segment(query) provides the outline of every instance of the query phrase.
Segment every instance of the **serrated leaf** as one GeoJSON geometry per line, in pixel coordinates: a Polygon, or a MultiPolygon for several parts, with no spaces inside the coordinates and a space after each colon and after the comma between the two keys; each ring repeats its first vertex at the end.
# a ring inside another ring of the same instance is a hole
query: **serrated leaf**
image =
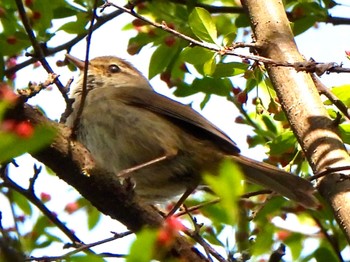
{"type": "Polygon", "coordinates": [[[64,31],[69,34],[80,34],[86,32],[86,26],[89,21],[87,18],[87,15],[84,13],[80,13],[75,16],[77,17],[76,21],[66,23],[60,27],[57,31],[61,31],[60,30],[64,31]]]}
{"type": "Polygon", "coordinates": [[[283,153],[284,153],[292,148],[294,148],[297,142],[297,141],[292,131],[286,131],[277,136],[274,140],[268,143],[268,145],[270,149],[270,155],[280,155],[283,153]]]}
{"type": "Polygon", "coordinates": [[[221,207],[222,217],[222,223],[233,225],[236,221],[237,217],[237,204],[240,197],[244,192],[242,181],[243,177],[242,173],[237,164],[232,161],[228,159],[222,162],[220,166],[219,174],[214,176],[208,173],[204,174],[204,180],[210,187],[220,199],[220,201],[217,206],[221,207]]]}
{"type": "Polygon", "coordinates": [[[205,42],[216,43],[217,41],[217,32],[215,24],[212,19],[211,14],[206,10],[203,8],[197,7],[193,9],[193,10],[189,16],[189,24],[192,31],[199,39],[205,41],[205,42]]]}

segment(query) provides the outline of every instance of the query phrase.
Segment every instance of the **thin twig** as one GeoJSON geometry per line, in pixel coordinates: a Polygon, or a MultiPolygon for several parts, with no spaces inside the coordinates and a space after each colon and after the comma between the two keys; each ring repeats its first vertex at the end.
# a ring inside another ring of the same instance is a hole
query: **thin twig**
{"type": "MultiPolygon", "coordinates": [[[[17,184],[10,178],[6,176],[2,178],[4,181],[3,186],[5,186],[12,189],[25,197],[33,204],[51,221],[70,239],[73,243],[83,243],[78,237],[73,234],[71,230],[65,226],[65,224],[60,221],[57,217],[57,216],[52,213],[37,197],[29,187],[29,189],[25,189],[21,187],[17,184]]],[[[32,187],[34,186],[33,184],[32,187]]]]}
{"type": "Polygon", "coordinates": [[[316,223],[320,229],[322,233],[332,248],[334,252],[337,256],[340,262],[344,262],[344,260],[341,254],[341,250],[339,248],[339,244],[337,240],[338,238],[333,237],[329,234],[327,230],[322,224],[320,220],[315,216],[311,214],[311,216],[316,223]]]}
{"type": "Polygon", "coordinates": [[[166,22],[158,23],[153,21],[137,13],[132,9],[109,2],[111,1],[106,0],[104,6],[103,4],[102,10],[107,7],[112,6],[129,14],[153,26],[162,30],[170,33],[177,37],[190,42],[194,46],[199,46],[215,52],[221,55],[230,55],[239,57],[243,59],[247,59],[275,66],[293,67],[295,70],[299,71],[314,72],[320,75],[326,72],[328,73],[333,72],[345,72],[350,73],[350,68],[345,68],[338,66],[334,62],[328,63],[319,63],[314,61],[310,61],[291,63],[279,61],[274,61],[274,60],[256,55],[245,55],[234,52],[236,47],[257,47],[256,43],[241,43],[235,44],[235,42],[232,46],[224,47],[220,46],[216,44],[205,42],[200,41],[188,36],[181,33],[172,28],[167,26],[166,22]]]}
{"type": "MultiPolygon", "coordinates": [[[[76,254],[82,251],[84,251],[93,247],[113,241],[124,237],[133,234],[133,232],[129,231],[125,231],[127,232],[120,233],[116,233],[111,237],[98,241],[88,244],[81,245],[81,246],[72,251],[68,252],[65,254],[60,256],[44,257],[31,257],[25,260],[28,261],[54,261],[59,260],[59,261],[67,259],[76,254]]],[[[115,254],[109,254],[106,256],[113,257],[117,257],[121,258],[126,256],[127,255],[115,254]]],[[[103,256],[104,252],[103,254],[97,254],[95,255],[102,256],[103,256]]]]}
{"type": "Polygon", "coordinates": [[[75,117],[72,129],[72,135],[75,136],[76,134],[77,128],[79,124],[80,120],[84,107],[87,94],[87,81],[88,73],[89,61],[89,57],[91,41],[93,31],[93,26],[95,21],[97,6],[97,0],[95,0],[89,29],[86,41],[87,41],[86,47],[85,60],[84,70],[83,83],[82,90],[79,107],[77,110],[76,119],[75,117]]]}
{"type": "Polygon", "coordinates": [[[350,119],[350,115],[349,110],[343,102],[326,87],[314,74],[311,74],[311,76],[319,93],[324,95],[340,110],[343,114],[343,115],[349,119],[350,119]]]}
{"type": "MultiPolygon", "coordinates": [[[[37,40],[33,31],[31,27],[30,22],[27,16],[22,0],[15,0],[16,2],[17,8],[22,22],[33,48],[34,48],[34,59],[40,61],[42,65],[48,73],[55,74],[46,59],[45,56],[44,52],[41,45],[40,44],[37,40]]],[[[64,87],[57,77],[56,79],[55,77],[54,81],[61,93],[67,104],[69,101],[68,94],[64,92],[64,87]]]]}

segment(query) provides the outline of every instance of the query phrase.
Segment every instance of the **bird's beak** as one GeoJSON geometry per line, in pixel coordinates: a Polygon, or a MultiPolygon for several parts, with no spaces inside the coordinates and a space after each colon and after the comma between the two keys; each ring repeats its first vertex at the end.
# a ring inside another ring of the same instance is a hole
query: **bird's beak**
{"type": "Polygon", "coordinates": [[[83,70],[85,66],[85,62],[69,54],[67,54],[65,55],[68,60],[81,70],[83,70]]]}

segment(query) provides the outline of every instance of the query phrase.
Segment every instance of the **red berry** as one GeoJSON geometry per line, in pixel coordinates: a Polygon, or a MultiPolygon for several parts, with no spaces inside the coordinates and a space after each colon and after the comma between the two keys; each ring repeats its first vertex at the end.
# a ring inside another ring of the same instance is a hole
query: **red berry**
{"type": "Polygon", "coordinates": [[[154,29],[150,29],[147,33],[149,37],[152,37],[156,36],[156,31],[154,29]]]}
{"type": "Polygon", "coordinates": [[[188,72],[188,71],[187,67],[185,63],[182,63],[179,67],[180,70],[184,72],[188,72]]]}
{"type": "Polygon", "coordinates": [[[185,228],[180,219],[174,216],[171,216],[169,217],[165,220],[166,226],[167,227],[172,230],[175,231],[181,231],[185,230],[185,228]]]}
{"type": "Polygon", "coordinates": [[[137,54],[140,50],[141,48],[139,44],[135,43],[130,43],[132,44],[129,44],[127,48],[127,52],[131,55],[133,55],[137,54]]]}
{"type": "Polygon", "coordinates": [[[8,36],[6,40],[8,44],[13,45],[15,45],[17,42],[17,38],[16,37],[12,35],[13,36],[8,36]]]}
{"type": "Polygon", "coordinates": [[[234,95],[236,95],[240,93],[241,92],[242,92],[241,88],[237,87],[232,87],[232,91],[234,95]]]}
{"type": "Polygon", "coordinates": [[[42,16],[40,12],[36,11],[34,11],[32,16],[33,20],[39,20],[41,17],[42,16]]]}
{"type": "Polygon", "coordinates": [[[15,131],[17,135],[23,138],[28,138],[32,136],[34,132],[34,128],[33,127],[29,122],[23,121],[17,124],[15,128],[15,131]]]}
{"type": "Polygon", "coordinates": [[[9,68],[13,67],[17,65],[17,57],[11,57],[7,59],[6,62],[6,67],[9,68]]]}
{"type": "Polygon", "coordinates": [[[17,121],[10,119],[6,119],[8,120],[4,120],[1,124],[1,129],[6,132],[13,132],[17,123],[15,122],[17,121]]]}
{"type": "Polygon", "coordinates": [[[78,210],[79,208],[79,206],[77,202],[71,202],[73,203],[68,203],[65,208],[64,210],[69,214],[71,214],[78,210]]]}
{"type": "Polygon", "coordinates": [[[27,216],[21,215],[20,215],[16,217],[16,221],[22,222],[23,223],[25,221],[26,217],[27,216]]]}
{"type": "MultiPolygon", "coordinates": [[[[345,53],[348,59],[350,59],[350,51],[348,50],[346,50],[345,53]]],[[[0,17],[1,17],[1,16],[0,15],[0,17]]]]}
{"type": "Polygon", "coordinates": [[[41,66],[41,65],[40,61],[36,61],[33,65],[33,68],[37,68],[41,66]]]}
{"type": "Polygon", "coordinates": [[[237,116],[235,120],[235,123],[242,124],[246,123],[245,122],[244,118],[241,116],[237,116]]]}
{"type": "Polygon", "coordinates": [[[137,4],[137,7],[139,11],[145,9],[146,7],[146,3],[145,2],[141,2],[137,4]]]}
{"type": "Polygon", "coordinates": [[[158,232],[157,237],[157,244],[161,246],[169,246],[171,244],[173,237],[167,230],[162,229],[158,232]]]}
{"type": "Polygon", "coordinates": [[[171,76],[170,72],[166,71],[164,73],[163,71],[160,75],[160,79],[166,83],[170,88],[171,84],[171,76]]]}
{"type": "Polygon", "coordinates": [[[9,86],[5,83],[0,83],[0,99],[2,100],[6,100],[8,102],[12,103],[16,101],[18,97],[9,86]]]}
{"type": "Polygon", "coordinates": [[[166,25],[168,26],[167,27],[171,29],[175,29],[175,27],[174,23],[170,23],[166,25]]]}
{"type": "Polygon", "coordinates": [[[140,19],[136,19],[132,21],[132,24],[135,28],[145,26],[143,25],[147,25],[148,24],[144,21],[140,19]]]}
{"type": "Polygon", "coordinates": [[[281,230],[277,232],[277,239],[281,241],[285,241],[291,234],[291,232],[285,230],[281,230]]]}
{"type": "Polygon", "coordinates": [[[1,18],[5,17],[6,13],[5,9],[1,7],[0,8],[0,18],[1,18]]]}
{"type": "Polygon", "coordinates": [[[242,104],[245,104],[247,101],[248,97],[246,92],[244,91],[241,92],[236,95],[236,97],[238,102],[242,104]]]}
{"type": "Polygon", "coordinates": [[[171,35],[172,36],[168,36],[164,39],[164,43],[168,46],[170,47],[172,46],[176,43],[176,39],[175,37],[171,35]]]}
{"type": "Polygon", "coordinates": [[[26,6],[28,7],[32,6],[33,2],[33,0],[26,0],[24,1],[26,6]]]}
{"type": "Polygon", "coordinates": [[[40,198],[43,202],[47,202],[51,200],[51,195],[43,192],[40,194],[40,198]]]}

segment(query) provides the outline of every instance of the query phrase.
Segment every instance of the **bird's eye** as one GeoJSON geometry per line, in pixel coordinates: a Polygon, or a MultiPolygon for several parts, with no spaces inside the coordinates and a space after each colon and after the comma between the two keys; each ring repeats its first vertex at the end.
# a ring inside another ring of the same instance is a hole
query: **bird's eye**
{"type": "Polygon", "coordinates": [[[119,66],[118,66],[115,64],[111,64],[110,66],[109,64],[108,70],[109,68],[109,72],[113,73],[117,73],[121,71],[119,66]]]}

